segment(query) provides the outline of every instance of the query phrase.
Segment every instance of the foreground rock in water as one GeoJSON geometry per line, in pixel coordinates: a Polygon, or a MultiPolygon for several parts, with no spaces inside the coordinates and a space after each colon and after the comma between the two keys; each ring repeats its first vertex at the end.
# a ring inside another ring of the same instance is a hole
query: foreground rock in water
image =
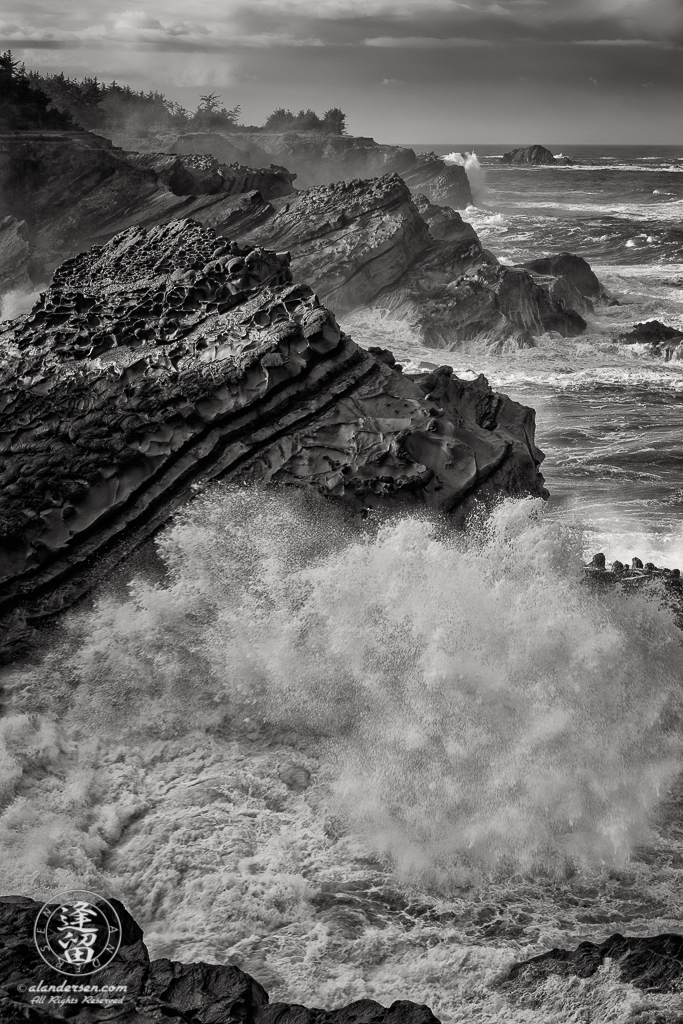
{"type": "Polygon", "coordinates": [[[33,929],[42,904],[22,896],[0,896],[0,1020],[5,1024],[53,1024],[67,1019],[75,1024],[91,1024],[95,1021],[113,1021],[119,1024],[141,1024],[177,1020],[193,1024],[378,1024],[439,1024],[427,1006],[400,1000],[387,1007],[366,998],[332,1011],[284,1003],[269,1003],[268,994],[260,984],[237,967],[200,963],[185,964],[164,959],[150,961],[142,930],[120,901],[110,899],[121,921],[122,941],[118,952],[110,965],[93,975],[83,976],[59,974],[43,962],[33,941],[33,929]],[[64,986],[98,986],[98,992],[77,992],[64,986]],[[104,991],[105,987],[117,987],[119,991],[104,991]],[[57,986],[57,992],[49,992],[49,986],[57,986]],[[34,989],[43,986],[39,996],[34,989]]]}
{"type": "Polygon", "coordinates": [[[586,314],[594,312],[594,303],[599,301],[610,302],[610,298],[586,260],[568,251],[556,255],[536,259],[523,264],[521,268],[530,272],[538,282],[544,284],[551,298],[567,309],[586,314]]]}
{"type": "Polygon", "coordinates": [[[289,255],[231,243],[186,220],[147,231],[135,228],[63,264],[31,313],[1,327],[0,431],[2,455],[0,530],[1,615],[18,609],[30,617],[53,612],[89,587],[94,570],[101,574],[168,519],[175,507],[193,496],[193,485],[218,478],[263,484],[297,484],[337,498],[357,509],[424,504],[452,513],[473,498],[544,493],[532,411],[491,391],[485,378],[462,382],[447,368],[413,377],[403,376],[389,352],[361,350],[341,329],[307,286],[292,284],[289,255]]]}
{"type": "Polygon", "coordinates": [[[415,193],[424,193],[432,201],[463,209],[473,201],[467,173],[462,166],[448,164],[434,153],[417,154],[411,148],[378,144],[371,138],[337,135],[316,131],[289,131],[282,133],[259,132],[253,133],[196,133],[179,136],[169,147],[169,152],[211,154],[219,159],[238,160],[255,167],[264,166],[273,161],[296,173],[299,186],[303,188],[357,178],[369,178],[397,172],[415,193]]]}
{"type": "Polygon", "coordinates": [[[534,146],[517,148],[505,153],[502,158],[503,164],[522,165],[572,165],[573,161],[566,157],[556,157],[545,147],[538,145],[532,145],[534,146]]]}
{"type": "Polygon", "coordinates": [[[683,935],[667,934],[650,937],[626,937],[615,933],[601,944],[582,942],[575,950],[553,949],[535,958],[514,965],[508,977],[508,981],[534,985],[551,975],[573,975],[584,979],[594,975],[607,959],[616,961],[621,980],[650,992],[670,993],[683,992],[683,935]]]}
{"type": "Polygon", "coordinates": [[[652,320],[634,324],[632,330],[621,335],[618,340],[623,344],[645,346],[649,349],[651,355],[664,357],[666,361],[683,358],[683,332],[657,320],[652,320]]]}
{"type": "Polygon", "coordinates": [[[659,584],[664,587],[659,592],[665,603],[674,613],[676,625],[683,630],[683,579],[679,568],[658,567],[651,562],[644,562],[638,557],[632,557],[630,561],[625,563],[618,559],[608,564],[603,552],[595,554],[589,563],[584,566],[588,583],[597,588],[613,587],[619,585],[625,593],[635,593],[652,584],[659,584]]]}

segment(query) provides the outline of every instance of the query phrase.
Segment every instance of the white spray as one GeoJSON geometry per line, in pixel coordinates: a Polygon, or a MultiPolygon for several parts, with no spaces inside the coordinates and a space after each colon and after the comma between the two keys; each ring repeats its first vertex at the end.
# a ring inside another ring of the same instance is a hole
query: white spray
{"type": "Polygon", "coordinates": [[[469,180],[473,198],[476,203],[485,201],[487,192],[485,178],[485,172],[481,165],[475,152],[467,153],[452,152],[443,157],[445,163],[464,167],[469,180]]]}

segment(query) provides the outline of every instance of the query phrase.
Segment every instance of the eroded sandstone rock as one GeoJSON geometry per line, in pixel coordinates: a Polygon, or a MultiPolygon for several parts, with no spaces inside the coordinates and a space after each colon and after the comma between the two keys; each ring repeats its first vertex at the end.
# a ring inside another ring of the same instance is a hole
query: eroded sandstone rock
{"type": "Polygon", "coordinates": [[[483,377],[471,383],[457,381],[448,367],[433,376],[410,378],[349,339],[308,287],[292,283],[288,254],[233,244],[194,223],[181,220],[149,231],[135,228],[65,263],[29,315],[5,325],[1,331],[0,444],[2,499],[0,514],[1,615],[24,609],[29,619],[56,610],[90,587],[94,565],[100,575],[167,520],[173,509],[193,496],[193,484],[220,477],[241,482],[306,486],[358,509],[423,503],[451,512],[475,496],[545,493],[538,466],[543,456],[533,444],[534,413],[491,391],[483,377]]]}
{"type": "MultiPolygon", "coordinates": [[[[21,238],[14,231],[12,253],[19,247],[28,260],[32,281],[43,284],[56,266],[73,253],[101,243],[134,224],[149,227],[187,216],[244,245],[288,249],[296,279],[309,283],[336,313],[372,302],[403,317],[408,312],[424,342],[438,347],[481,336],[495,346],[532,344],[534,334],[552,329],[571,336],[586,327],[579,311],[585,302],[575,290],[573,307],[565,277],[532,281],[529,275],[508,270],[482,248],[474,231],[449,207],[438,207],[420,193],[424,219],[404,181],[395,173],[369,180],[356,179],[278,196],[277,192],[292,190],[290,174],[279,167],[253,171],[242,166],[226,167],[209,158],[126,153],[88,132],[24,132],[0,137],[0,183],[6,215],[27,220],[21,238]]],[[[6,276],[5,291],[12,286],[6,276]]]]}
{"type": "Polygon", "coordinates": [[[448,223],[447,237],[435,240],[403,180],[396,174],[369,181],[358,180],[319,187],[270,203],[275,215],[264,218],[247,232],[250,240],[290,250],[294,274],[307,281],[334,311],[340,314],[369,303],[409,322],[425,344],[439,348],[476,338],[488,340],[493,348],[531,346],[535,335],[554,329],[564,336],[576,336],[585,330],[586,322],[578,312],[551,295],[547,285],[525,270],[505,267],[489,252],[483,249],[474,230],[454,211],[432,205],[424,196],[420,201],[432,222],[448,223]]]}
{"type": "Polygon", "coordinates": [[[180,136],[170,147],[170,152],[211,154],[218,159],[228,162],[236,159],[255,167],[267,166],[272,160],[282,164],[296,173],[299,187],[304,188],[357,178],[365,179],[392,173],[398,173],[414,192],[425,193],[433,202],[442,202],[462,210],[473,201],[465,168],[446,164],[442,158],[433,153],[417,154],[411,148],[378,144],[371,138],[332,134],[320,131],[288,131],[281,133],[262,132],[216,133],[194,133],[180,136]],[[228,160],[227,154],[239,153],[228,160]]]}
{"type": "Polygon", "coordinates": [[[220,193],[230,195],[258,191],[264,200],[292,194],[294,189],[292,184],[296,176],[283,167],[274,165],[257,170],[235,162],[228,164],[221,163],[212,156],[190,154],[186,155],[171,155],[163,153],[143,153],[127,152],[126,159],[131,165],[153,171],[174,195],[185,196],[214,195],[220,193]]]}
{"type": "MultiPolygon", "coordinates": [[[[266,195],[285,195],[292,191],[292,176],[283,168],[255,171],[241,166],[226,168],[207,160],[208,167],[168,156],[129,154],[113,146],[109,140],[85,131],[26,131],[0,134],[0,218],[11,217],[14,222],[23,221],[22,237],[33,283],[44,284],[58,265],[74,253],[107,240],[134,224],[150,226],[188,215],[228,223],[238,209],[244,228],[248,228],[254,202],[259,208],[257,219],[269,209],[262,193],[256,190],[262,187],[266,195]]],[[[13,286],[12,260],[3,260],[0,248],[0,289],[7,290],[13,286]]],[[[15,237],[11,247],[16,250],[21,241],[15,237]]]]}
{"type": "Polygon", "coordinates": [[[416,206],[422,218],[428,226],[431,237],[436,240],[459,241],[478,241],[478,237],[471,225],[464,221],[461,215],[451,207],[434,204],[423,194],[419,193],[413,196],[416,206]]]}

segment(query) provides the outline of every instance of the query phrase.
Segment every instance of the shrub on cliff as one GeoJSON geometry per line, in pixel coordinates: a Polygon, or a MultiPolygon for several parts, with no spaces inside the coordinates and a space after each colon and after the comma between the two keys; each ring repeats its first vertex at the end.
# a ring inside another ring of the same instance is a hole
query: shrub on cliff
{"type": "Polygon", "coordinates": [[[280,107],[275,110],[269,115],[264,124],[264,130],[274,132],[317,130],[321,130],[333,134],[344,134],[346,130],[346,116],[340,108],[331,108],[319,117],[313,109],[301,110],[295,115],[290,110],[280,107]]]}

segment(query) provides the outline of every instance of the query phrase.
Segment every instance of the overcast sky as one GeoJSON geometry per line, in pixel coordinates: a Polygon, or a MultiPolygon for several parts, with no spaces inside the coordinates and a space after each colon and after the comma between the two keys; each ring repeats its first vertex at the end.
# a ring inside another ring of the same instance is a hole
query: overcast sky
{"type": "Polygon", "coordinates": [[[122,0],[120,5],[110,0],[3,0],[0,16],[0,47],[12,49],[31,68],[126,81],[136,88],[156,88],[194,108],[201,92],[219,91],[228,107],[241,103],[244,122],[259,124],[275,106],[326,108],[340,105],[348,114],[350,131],[386,142],[441,143],[683,143],[683,0],[281,0],[122,0]]]}

